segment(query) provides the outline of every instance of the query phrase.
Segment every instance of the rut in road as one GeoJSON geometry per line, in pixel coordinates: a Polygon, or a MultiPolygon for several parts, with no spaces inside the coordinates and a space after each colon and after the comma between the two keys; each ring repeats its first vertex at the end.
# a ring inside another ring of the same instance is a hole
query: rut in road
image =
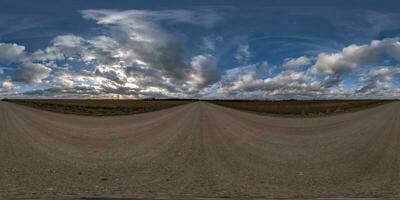
{"type": "Polygon", "coordinates": [[[263,116],[231,109],[203,102],[198,102],[154,112],[127,116],[103,117],[86,117],[53,113],[2,102],[0,108],[0,197],[65,196],[116,196],[139,197],[279,197],[400,197],[400,103],[392,103],[358,112],[319,118],[284,118],[263,116]]]}

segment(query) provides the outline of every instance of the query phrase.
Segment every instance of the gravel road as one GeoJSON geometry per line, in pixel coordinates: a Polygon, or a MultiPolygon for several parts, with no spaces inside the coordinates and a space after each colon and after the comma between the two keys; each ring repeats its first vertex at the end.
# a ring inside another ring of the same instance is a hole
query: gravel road
{"type": "Polygon", "coordinates": [[[49,112],[4,102],[0,102],[0,198],[87,198],[112,197],[205,199],[210,198],[314,198],[351,197],[400,198],[400,103],[392,103],[357,112],[318,118],[284,118],[265,116],[235,110],[203,102],[196,102],[159,111],[128,116],[100,117],[75,116],[49,112]]]}

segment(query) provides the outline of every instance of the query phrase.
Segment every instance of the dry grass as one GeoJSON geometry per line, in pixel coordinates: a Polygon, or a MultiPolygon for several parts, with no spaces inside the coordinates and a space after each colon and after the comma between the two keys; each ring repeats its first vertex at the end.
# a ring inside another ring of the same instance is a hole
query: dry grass
{"type": "Polygon", "coordinates": [[[390,100],[322,100],[320,101],[315,100],[311,101],[210,101],[213,103],[223,106],[242,110],[260,113],[265,114],[272,114],[288,116],[305,116],[310,117],[317,116],[321,116],[334,114],[347,112],[360,110],[390,102],[390,100]]]}
{"type": "MultiPolygon", "coordinates": [[[[126,115],[133,114],[155,111],[192,102],[195,100],[110,100],[76,99],[14,99],[7,101],[40,109],[69,114],[101,116],[126,115]]],[[[307,117],[322,116],[340,113],[355,111],[383,104],[392,101],[386,100],[340,100],[308,101],[230,101],[216,100],[211,102],[223,106],[243,110],[265,114],[269,114],[289,116],[303,116],[307,117]]]]}
{"type": "Polygon", "coordinates": [[[67,99],[22,99],[5,100],[7,101],[44,110],[68,114],[84,115],[97,116],[104,116],[125,115],[141,113],[154,111],[172,107],[192,102],[191,100],[89,100],[67,99]]]}

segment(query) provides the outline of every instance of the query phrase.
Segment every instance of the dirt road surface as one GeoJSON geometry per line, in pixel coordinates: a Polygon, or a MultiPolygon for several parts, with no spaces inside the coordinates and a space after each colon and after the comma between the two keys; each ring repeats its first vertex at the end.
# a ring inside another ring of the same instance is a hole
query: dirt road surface
{"type": "Polygon", "coordinates": [[[88,199],[96,197],[175,198],[199,199],[214,198],[310,198],[353,197],[400,198],[400,103],[391,103],[362,111],[329,117],[313,118],[284,118],[263,116],[231,109],[203,102],[197,102],[155,112],[126,116],[104,117],[91,117],[68,115],[48,112],[9,103],[0,102],[0,198],[79,198],[88,199]]]}

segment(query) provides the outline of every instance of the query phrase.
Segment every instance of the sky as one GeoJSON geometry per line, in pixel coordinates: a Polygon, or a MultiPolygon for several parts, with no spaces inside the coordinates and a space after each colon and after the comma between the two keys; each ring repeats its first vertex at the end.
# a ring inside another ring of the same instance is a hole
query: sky
{"type": "Polygon", "coordinates": [[[345,99],[400,98],[400,1],[379,0],[325,0],[233,1],[211,0],[190,1],[108,0],[38,0],[34,1],[16,0],[1,0],[0,5],[0,98],[167,98],[240,99],[345,99]]]}

